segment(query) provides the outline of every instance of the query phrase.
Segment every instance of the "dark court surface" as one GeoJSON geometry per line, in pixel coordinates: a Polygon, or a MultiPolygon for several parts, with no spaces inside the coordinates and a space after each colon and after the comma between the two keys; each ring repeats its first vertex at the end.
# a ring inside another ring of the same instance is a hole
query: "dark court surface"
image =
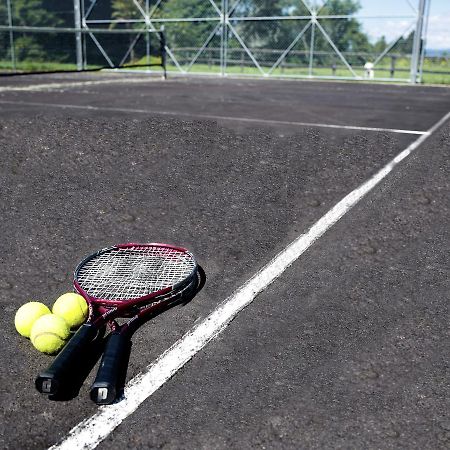
{"type": "MultiPolygon", "coordinates": [[[[450,91],[444,88],[246,80],[186,80],[117,82],[31,91],[0,91],[0,168],[2,252],[0,290],[2,335],[0,376],[2,381],[0,440],[2,448],[45,448],[61,440],[74,425],[97,410],[87,397],[91,376],[72,401],[52,402],[33,390],[34,377],[52,358],[38,353],[12,327],[15,310],[27,300],[41,300],[49,305],[71,286],[71,271],[84,255],[110,244],[131,241],[165,241],[190,247],[207,273],[207,285],[192,302],[162,314],[135,334],[127,378],[131,379],[342,198],[365,181],[415,139],[415,135],[208,120],[195,115],[251,117],[267,120],[309,122],[425,131],[450,110],[450,91]],[[97,110],[38,106],[43,103],[96,106],[97,110]],[[162,110],[168,114],[122,112],[126,109],[162,110]]],[[[448,160],[450,129],[447,123],[340,221],[230,324],[223,334],[203,350],[107,438],[98,448],[447,448],[450,441],[448,374],[448,160]]],[[[94,77],[65,77],[21,77],[8,82],[8,86],[106,80],[94,77]]]]}
{"type": "MultiPolygon", "coordinates": [[[[346,83],[305,82],[282,80],[257,80],[198,78],[169,78],[166,82],[159,78],[131,75],[125,77],[121,75],[92,73],[79,76],[62,74],[50,76],[39,75],[14,78],[0,78],[0,109],[9,115],[20,112],[35,114],[44,111],[60,113],[63,105],[70,115],[95,117],[99,116],[124,115],[127,110],[143,109],[153,114],[166,114],[189,119],[208,116],[224,116],[229,119],[236,117],[236,122],[225,121],[232,129],[256,125],[239,121],[240,118],[286,121],[403,129],[425,131],[439,118],[449,111],[450,89],[446,87],[436,87],[377,85],[346,83]],[[36,91],[2,91],[1,87],[10,89],[14,87],[23,88],[27,80],[29,86],[70,83],[80,83],[80,86],[46,88],[36,91]],[[89,106],[103,109],[100,111],[82,109],[89,106]],[[54,105],[46,107],[43,103],[54,105]]],[[[136,116],[136,112],[130,111],[127,115],[136,116]]]]}

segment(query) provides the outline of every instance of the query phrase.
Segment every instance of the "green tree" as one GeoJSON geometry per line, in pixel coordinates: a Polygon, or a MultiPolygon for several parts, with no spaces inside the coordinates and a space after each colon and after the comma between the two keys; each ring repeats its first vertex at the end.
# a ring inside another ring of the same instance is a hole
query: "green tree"
{"type": "Polygon", "coordinates": [[[402,37],[400,38],[398,42],[394,47],[395,50],[402,53],[407,54],[411,54],[412,52],[415,32],[413,30],[406,38],[402,37]]]}
{"type": "MultiPolygon", "coordinates": [[[[143,19],[142,13],[139,10],[135,3],[131,0],[112,0],[111,4],[112,12],[112,18],[120,21],[124,21],[123,25],[126,29],[138,28],[142,28],[142,24],[136,24],[124,22],[127,20],[143,19]]],[[[133,46],[130,53],[129,58],[129,62],[131,63],[135,61],[136,57],[135,47],[133,46]]],[[[132,46],[133,42],[137,36],[133,34],[129,34],[127,39],[129,46],[132,46]]],[[[144,11],[146,6],[144,1],[140,0],[138,2],[141,7],[144,11]]],[[[111,29],[116,28],[119,24],[113,23],[110,27],[111,29]]]]}
{"type": "Polygon", "coordinates": [[[387,48],[388,44],[386,40],[385,36],[381,36],[373,45],[373,52],[376,54],[380,54],[387,48]]]}
{"type": "MultiPolygon", "coordinates": [[[[165,28],[168,45],[172,48],[187,47],[201,47],[217,23],[205,21],[197,22],[179,22],[175,24],[165,23],[165,28]]],[[[155,18],[186,18],[217,17],[217,13],[209,2],[204,0],[166,0],[160,4],[154,15],[155,18]]]]}
{"type": "Polygon", "coordinates": [[[17,26],[33,26],[37,27],[50,26],[56,26],[60,25],[61,21],[57,19],[55,15],[46,7],[44,0],[12,0],[11,3],[13,24],[17,26]]]}
{"type": "MultiPolygon", "coordinates": [[[[306,7],[304,2],[300,0],[244,0],[237,10],[238,15],[275,17],[273,16],[297,16],[308,17],[313,12],[318,12],[319,16],[328,16],[335,15],[352,16],[360,10],[360,3],[355,0],[329,0],[325,2],[309,2],[310,8],[306,7]]],[[[314,43],[314,49],[316,53],[328,53],[330,57],[319,57],[319,63],[328,65],[336,58],[330,44],[319,28],[322,27],[331,40],[341,52],[368,51],[371,47],[368,37],[363,31],[361,23],[355,18],[337,19],[324,19],[318,18],[319,26],[315,26],[314,43]]],[[[253,49],[276,49],[275,58],[283,50],[287,48],[308,22],[305,20],[285,20],[274,21],[235,21],[242,31],[242,36],[246,44],[253,49]]],[[[304,35],[301,42],[297,45],[307,50],[311,41],[311,27],[304,35]]],[[[296,59],[298,63],[306,61],[305,57],[298,56],[290,60],[296,59]]]]}
{"type": "MultiPolygon", "coordinates": [[[[368,37],[362,30],[362,25],[356,18],[349,18],[347,19],[321,19],[319,23],[324,29],[332,41],[341,52],[358,52],[369,51],[371,47],[368,37]]],[[[320,15],[352,15],[358,12],[361,7],[359,2],[354,0],[329,0],[320,11],[320,15]]],[[[319,34],[316,43],[317,50],[329,50],[330,46],[323,35],[319,34]]]]}
{"type": "MultiPolygon", "coordinates": [[[[118,20],[122,20],[143,19],[142,15],[135,3],[131,0],[112,0],[111,4],[112,12],[112,18],[118,20]]],[[[145,2],[137,1],[144,11],[145,9],[145,2]]]]}
{"type": "MultiPolygon", "coordinates": [[[[197,53],[218,24],[214,21],[200,21],[184,22],[164,23],[165,29],[165,34],[167,43],[177,60],[182,65],[187,65],[197,53]]],[[[161,3],[154,13],[153,18],[199,18],[208,17],[217,18],[217,12],[208,0],[166,0],[161,3]]],[[[215,60],[219,59],[219,53],[220,31],[217,31],[209,43],[210,50],[205,50],[198,61],[215,60]]],[[[220,2],[216,0],[216,4],[220,6],[220,2]]]]}
{"type": "MultiPolygon", "coordinates": [[[[399,54],[404,55],[413,53],[412,52],[414,36],[414,30],[406,37],[401,36],[393,46],[388,53],[391,54],[399,54]]],[[[385,36],[381,36],[372,46],[374,54],[381,54],[391,43],[387,42],[385,36]]]]}
{"type": "MultiPolygon", "coordinates": [[[[197,48],[201,47],[211,32],[215,24],[211,22],[178,22],[176,23],[168,23],[165,27],[165,33],[167,42],[176,55],[187,61],[195,53],[197,48]],[[183,50],[183,55],[178,55],[180,48],[191,48],[195,50],[183,50]]],[[[216,13],[209,2],[204,0],[167,0],[160,3],[152,15],[152,19],[167,18],[202,17],[209,15],[214,17],[216,13]]],[[[112,17],[117,20],[132,19],[143,19],[143,16],[132,0],[111,0],[112,13],[112,17]]],[[[123,24],[127,28],[140,28],[144,24],[123,24]]],[[[146,4],[145,0],[138,0],[142,10],[146,10],[146,4]]],[[[149,11],[156,4],[155,0],[149,1],[149,11]]],[[[130,60],[134,60],[136,56],[134,51],[130,55],[130,60]]],[[[130,46],[136,35],[130,35],[130,46]]],[[[159,23],[154,23],[155,28],[159,28],[159,23]]],[[[153,45],[152,48],[157,49],[153,45]]]]}
{"type": "MultiPolygon", "coordinates": [[[[235,21],[234,25],[241,36],[244,40],[247,46],[254,48],[266,48],[270,49],[278,47],[283,35],[283,25],[282,21],[235,21]]],[[[257,1],[249,0],[245,0],[240,3],[235,15],[241,16],[258,17],[270,17],[287,15],[287,10],[284,8],[285,4],[285,0],[261,0],[257,1]]]]}
{"type": "MultiPolygon", "coordinates": [[[[45,0],[11,0],[12,21],[14,26],[54,27],[61,26],[62,22],[59,18],[46,7],[45,0]]],[[[14,35],[14,44],[16,57],[19,61],[24,60],[43,61],[52,57],[45,45],[54,39],[54,36],[40,33],[15,33],[14,35]]],[[[0,47],[5,53],[7,58],[10,58],[11,51],[9,43],[9,34],[5,33],[1,33],[0,47]]],[[[6,2],[0,2],[0,17],[7,17],[6,2]]]]}

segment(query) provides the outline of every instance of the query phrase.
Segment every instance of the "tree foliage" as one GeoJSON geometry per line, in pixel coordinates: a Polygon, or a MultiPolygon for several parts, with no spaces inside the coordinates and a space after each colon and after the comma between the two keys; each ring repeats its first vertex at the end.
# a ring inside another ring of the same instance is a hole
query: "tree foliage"
{"type": "MultiPolygon", "coordinates": [[[[175,24],[171,23],[166,23],[165,28],[168,45],[173,48],[186,47],[201,47],[216,24],[215,22],[201,21],[196,22],[179,22],[175,24]]],[[[176,18],[185,18],[214,17],[218,15],[208,1],[190,0],[167,0],[162,2],[159,8],[155,12],[154,19],[165,18],[169,19],[176,18]]]]}
{"type": "MultiPolygon", "coordinates": [[[[111,3],[112,14],[112,18],[117,20],[138,19],[142,18],[142,14],[139,10],[135,3],[131,0],[112,0],[111,3]]],[[[145,4],[139,0],[138,3],[145,12],[145,4]]]]}
{"type": "MultiPolygon", "coordinates": [[[[289,20],[289,17],[308,17],[313,10],[321,16],[351,16],[357,13],[361,8],[358,0],[242,0],[229,0],[230,6],[236,5],[230,18],[230,23],[249,48],[256,51],[260,49],[274,49],[280,53],[291,44],[309,20],[289,20]],[[287,20],[235,20],[242,16],[255,17],[281,17],[287,20]]],[[[356,18],[331,19],[321,18],[310,27],[295,47],[307,51],[314,38],[314,51],[335,53],[329,40],[334,43],[340,52],[366,52],[381,53],[389,44],[383,36],[377,42],[371,42],[356,18]]],[[[73,0],[11,0],[13,20],[14,25],[65,27],[73,27],[73,0]]],[[[22,59],[66,61],[70,52],[63,49],[75,48],[73,35],[53,35],[42,33],[18,33],[14,35],[17,56],[22,59]]],[[[181,21],[165,23],[166,38],[169,46],[176,52],[181,48],[199,49],[217,25],[217,21],[181,21]]],[[[158,19],[163,18],[168,19],[202,17],[217,17],[217,13],[210,0],[161,0],[152,17],[154,26],[159,27],[158,19]]],[[[98,0],[90,18],[111,18],[117,20],[144,19],[133,0],[98,0]]],[[[404,53],[412,52],[412,34],[399,40],[392,50],[404,53]]],[[[9,34],[3,31],[0,35],[0,55],[3,59],[9,55],[9,34]]],[[[117,53],[123,52],[132,36],[117,35],[117,53]]],[[[2,25],[7,25],[6,2],[0,0],[0,20],[2,25]]],[[[158,0],[136,0],[144,12],[147,6],[152,10],[158,0]]],[[[229,47],[241,48],[240,44],[233,34],[229,33],[229,47]]],[[[209,47],[219,47],[221,35],[219,29],[211,42],[209,47]]],[[[136,24],[115,24],[110,27],[127,27],[132,28],[143,27],[143,23],[136,24]]],[[[213,0],[219,9],[221,6],[221,0],[213,0]]],[[[86,0],[86,9],[90,2],[86,0]]],[[[103,35],[100,39],[107,39],[103,35]]]]}
{"type": "MultiPolygon", "coordinates": [[[[48,0],[11,0],[11,13],[13,25],[18,26],[47,27],[46,26],[54,27],[63,26],[65,22],[59,18],[49,7],[52,2],[48,0]]],[[[15,45],[15,55],[18,60],[26,60],[41,61],[45,59],[47,54],[46,43],[55,38],[44,34],[16,33],[14,41],[15,45]]],[[[11,51],[9,47],[9,36],[4,33],[0,33],[0,51],[4,52],[6,57],[10,59],[11,51]]],[[[0,17],[4,17],[5,24],[8,13],[5,1],[0,4],[0,17]]],[[[60,54],[59,59],[64,56],[60,54]]]]}
{"type": "MultiPolygon", "coordinates": [[[[360,22],[354,18],[340,20],[330,19],[322,19],[320,23],[338,49],[342,52],[353,51],[369,51],[371,46],[368,38],[366,34],[362,32],[360,22]]],[[[328,0],[319,13],[324,16],[331,15],[352,15],[358,12],[361,7],[358,1],[352,0],[328,0]]],[[[329,48],[330,43],[326,43],[322,34],[316,44],[323,48],[329,48]]]]}

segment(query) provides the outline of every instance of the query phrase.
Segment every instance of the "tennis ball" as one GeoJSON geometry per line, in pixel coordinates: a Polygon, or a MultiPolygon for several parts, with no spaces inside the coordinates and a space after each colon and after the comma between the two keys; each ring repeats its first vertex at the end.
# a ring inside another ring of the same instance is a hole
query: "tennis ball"
{"type": "Polygon", "coordinates": [[[63,318],[50,313],[40,317],[32,326],[30,337],[32,343],[36,349],[44,353],[52,354],[58,352],[65,344],[70,335],[70,330],[68,325],[63,318]]]}
{"type": "Polygon", "coordinates": [[[88,306],[86,301],[81,295],[74,293],[67,293],[60,296],[53,305],[52,312],[56,315],[62,317],[66,321],[70,328],[74,328],[78,327],[86,321],[88,314],[88,306]]]}
{"type": "Polygon", "coordinates": [[[42,316],[51,312],[48,307],[42,303],[38,302],[28,302],[20,307],[17,311],[15,317],[15,325],[16,329],[21,335],[29,338],[32,326],[37,319],[42,316]]]}

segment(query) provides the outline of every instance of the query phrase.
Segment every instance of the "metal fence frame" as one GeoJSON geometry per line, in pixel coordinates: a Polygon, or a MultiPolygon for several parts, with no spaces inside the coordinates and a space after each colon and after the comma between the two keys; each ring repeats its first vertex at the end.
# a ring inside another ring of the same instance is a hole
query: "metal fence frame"
{"type": "MultiPolygon", "coordinates": [[[[220,53],[218,74],[225,76],[229,75],[227,68],[229,61],[229,54],[228,36],[235,38],[261,77],[290,77],[365,80],[364,76],[358,75],[355,68],[348,61],[345,54],[339,50],[321,23],[322,19],[331,20],[343,20],[363,18],[376,18],[353,15],[320,15],[327,1],[317,8],[312,7],[307,0],[300,0],[309,14],[302,16],[280,16],[260,17],[238,16],[235,12],[242,0],[236,0],[230,4],[229,0],[202,0],[212,8],[214,15],[206,17],[193,17],[171,18],[155,17],[155,14],[163,4],[163,0],[158,0],[151,7],[149,0],[140,1],[131,0],[141,17],[137,19],[89,19],[98,0],[90,0],[90,5],[86,5],[87,0],[73,0],[74,10],[74,28],[30,27],[14,27],[11,11],[11,0],[5,0],[8,12],[8,26],[0,26],[0,31],[9,30],[13,71],[16,69],[14,50],[14,32],[26,31],[33,32],[65,32],[74,33],[75,39],[77,70],[85,70],[87,66],[86,55],[86,39],[90,38],[103,56],[109,68],[115,67],[107,53],[95,36],[99,33],[124,33],[140,35],[161,31],[167,23],[211,22],[215,24],[211,32],[186,65],[180,64],[169,42],[165,47],[165,51],[176,71],[182,74],[190,74],[193,66],[215,37],[220,36],[220,53]],[[252,50],[238,32],[234,24],[245,21],[266,21],[303,21],[303,26],[295,38],[281,53],[275,62],[268,68],[261,65],[252,50]],[[282,64],[298,42],[310,28],[312,36],[319,33],[328,42],[336,57],[349,72],[350,76],[323,76],[315,75],[313,69],[314,37],[310,49],[308,75],[282,75],[273,73],[282,64]],[[139,29],[118,29],[112,30],[100,27],[116,23],[138,25],[139,29]]],[[[405,33],[414,31],[413,49],[411,59],[409,78],[386,78],[374,77],[375,80],[418,83],[422,78],[424,52],[430,0],[418,0],[418,8],[409,0],[405,0],[411,6],[411,15],[401,17],[411,19],[407,28],[400,33],[373,62],[375,70],[377,65],[395,46],[405,33]]],[[[128,57],[137,41],[137,37],[130,45],[122,61],[128,57]]],[[[390,19],[392,16],[378,16],[377,19],[390,19]]],[[[149,40],[147,38],[147,55],[150,55],[149,40]]]]}

